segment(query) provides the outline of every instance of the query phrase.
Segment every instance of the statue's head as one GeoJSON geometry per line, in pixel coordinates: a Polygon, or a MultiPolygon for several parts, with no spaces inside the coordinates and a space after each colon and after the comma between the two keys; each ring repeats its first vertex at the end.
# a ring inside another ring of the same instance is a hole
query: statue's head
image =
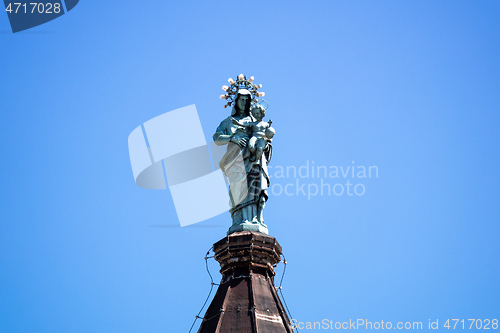
{"type": "Polygon", "coordinates": [[[265,108],[262,105],[256,104],[252,107],[251,111],[251,115],[252,114],[254,118],[260,121],[261,120],[265,117],[265,112],[266,112],[265,108]]]}
{"type": "Polygon", "coordinates": [[[237,93],[234,102],[231,115],[234,116],[234,115],[243,116],[250,116],[250,109],[252,96],[250,92],[246,89],[240,89],[237,93]]]}

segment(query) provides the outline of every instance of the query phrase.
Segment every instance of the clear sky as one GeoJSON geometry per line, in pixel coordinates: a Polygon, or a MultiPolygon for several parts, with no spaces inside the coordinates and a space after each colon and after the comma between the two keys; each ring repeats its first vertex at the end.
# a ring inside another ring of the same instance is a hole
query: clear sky
{"type": "MultiPolygon", "coordinates": [[[[36,28],[12,35],[6,14],[0,14],[0,91],[2,171],[0,245],[0,333],[187,332],[210,287],[203,257],[212,244],[222,238],[230,224],[229,212],[187,228],[180,228],[169,191],[145,190],[134,184],[126,138],[139,124],[168,111],[195,103],[208,141],[221,121],[230,114],[218,97],[228,78],[243,73],[262,83],[269,106],[266,116],[276,128],[271,172],[273,186],[264,215],[271,234],[282,244],[288,263],[283,292],[293,317],[301,322],[357,320],[427,323],[439,319],[440,331],[446,319],[500,319],[499,216],[500,6],[499,1],[378,1],[181,1],[173,2],[81,1],[71,12],[36,28]],[[366,178],[340,172],[374,165],[378,173],[366,178]],[[312,165],[339,171],[339,176],[312,177],[312,165]],[[308,178],[278,173],[280,167],[305,171],[307,164],[311,173],[308,178]],[[347,195],[347,181],[356,186],[360,194],[347,195]],[[340,195],[326,193],[327,186],[334,187],[340,195]],[[311,194],[323,184],[325,193],[311,194]],[[288,185],[288,195],[279,191],[288,185]]],[[[217,264],[211,262],[212,271],[217,274],[217,264]]]]}

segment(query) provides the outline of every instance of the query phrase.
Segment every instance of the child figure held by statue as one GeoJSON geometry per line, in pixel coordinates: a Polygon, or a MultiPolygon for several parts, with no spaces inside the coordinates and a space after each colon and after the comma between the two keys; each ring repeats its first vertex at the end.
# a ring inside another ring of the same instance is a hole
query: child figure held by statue
{"type": "Polygon", "coordinates": [[[272,126],[272,119],[267,122],[262,120],[265,116],[266,109],[261,105],[257,104],[252,107],[250,111],[252,115],[256,120],[256,121],[249,123],[244,124],[232,118],[232,122],[237,125],[251,129],[251,137],[248,144],[249,149],[252,154],[251,161],[256,161],[254,160],[260,161],[265,148],[268,142],[271,142],[276,130],[272,126]]]}

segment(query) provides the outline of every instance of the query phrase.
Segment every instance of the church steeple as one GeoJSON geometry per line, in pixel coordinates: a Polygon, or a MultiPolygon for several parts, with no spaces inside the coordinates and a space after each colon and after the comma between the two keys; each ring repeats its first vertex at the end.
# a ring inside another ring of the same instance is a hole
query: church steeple
{"type": "Polygon", "coordinates": [[[215,259],[220,263],[222,279],[215,296],[204,317],[198,333],[293,333],[292,326],[279,297],[274,284],[274,277],[275,273],[273,267],[279,262],[282,250],[275,238],[258,232],[243,231],[231,234],[214,244],[215,259]]]}

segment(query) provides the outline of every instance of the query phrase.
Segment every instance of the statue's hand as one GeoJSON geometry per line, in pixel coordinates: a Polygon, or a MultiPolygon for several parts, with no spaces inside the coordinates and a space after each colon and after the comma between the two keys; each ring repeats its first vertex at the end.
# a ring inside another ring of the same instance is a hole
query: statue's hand
{"type": "Polygon", "coordinates": [[[248,142],[248,138],[242,138],[232,137],[230,141],[236,144],[241,148],[245,147],[246,146],[248,142]]]}

